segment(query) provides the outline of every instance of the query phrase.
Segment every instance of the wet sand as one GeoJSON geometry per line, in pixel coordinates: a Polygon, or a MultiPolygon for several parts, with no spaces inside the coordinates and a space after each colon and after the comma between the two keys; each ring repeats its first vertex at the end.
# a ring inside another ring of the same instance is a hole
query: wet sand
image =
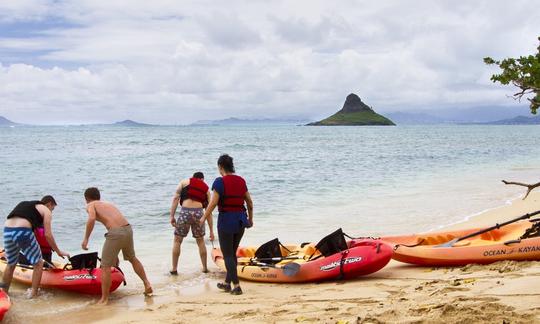
{"type": "MultiPolygon", "coordinates": [[[[342,323],[384,323],[388,322],[413,323],[529,323],[540,322],[540,262],[523,262],[505,261],[487,265],[471,265],[455,268],[421,268],[392,261],[386,268],[372,275],[351,281],[340,281],[315,284],[303,284],[285,285],[242,282],[243,296],[234,296],[218,291],[215,285],[224,276],[212,265],[212,273],[200,276],[202,284],[170,290],[166,285],[155,287],[156,293],[153,298],[146,298],[131,290],[129,294],[117,292],[108,307],[91,305],[88,298],[73,304],[73,308],[58,313],[52,312],[45,314],[27,309],[31,302],[15,300],[15,304],[7,317],[7,322],[36,321],[66,321],[108,323],[197,323],[220,322],[278,323],[305,322],[342,323]]],[[[533,192],[526,201],[516,200],[511,204],[485,212],[466,221],[447,227],[453,229],[488,226],[540,209],[540,192],[533,192]]],[[[142,292],[142,283],[131,281],[130,285],[135,285],[142,292]]]]}

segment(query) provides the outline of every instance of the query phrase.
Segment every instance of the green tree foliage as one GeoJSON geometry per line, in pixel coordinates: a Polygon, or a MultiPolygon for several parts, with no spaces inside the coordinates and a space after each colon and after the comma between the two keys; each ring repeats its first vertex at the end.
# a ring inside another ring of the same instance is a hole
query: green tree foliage
{"type": "MultiPolygon", "coordinates": [[[[521,90],[513,95],[514,99],[519,100],[525,95],[530,104],[531,113],[535,115],[540,105],[540,45],[537,49],[538,51],[535,55],[521,56],[518,58],[507,58],[500,61],[495,60],[490,57],[484,58],[484,62],[489,65],[497,65],[502,71],[501,73],[492,75],[491,80],[494,82],[498,82],[504,85],[512,84],[521,90]]],[[[540,42],[540,37],[538,39],[540,42]]]]}

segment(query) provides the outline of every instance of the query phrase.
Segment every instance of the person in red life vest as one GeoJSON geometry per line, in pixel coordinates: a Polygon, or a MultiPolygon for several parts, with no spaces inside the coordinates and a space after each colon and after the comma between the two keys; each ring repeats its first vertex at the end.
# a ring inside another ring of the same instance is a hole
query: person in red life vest
{"type": "Polygon", "coordinates": [[[43,235],[49,249],[54,250],[60,257],[69,256],[69,254],[60,250],[56,244],[51,228],[52,216],[52,212],[55,208],[57,204],[55,200],[52,196],[48,195],[43,197],[41,201],[24,201],[19,203],[11,212],[7,217],[4,229],[4,243],[5,255],[8,263],[3,274],[3,287],[7,293],[11,282],[16,265],[20,260],[20,252],[27,261],[27,263],[33,266],[31,298],[37,296],[42,274],[43,264],[43,256],[34,232],[39,228],[43,228],[43,235]]]}
{"type": "Polygon", "coordinates": [[[201,221],[202,225],[207,218],[211,232],[212,230],[212,212],[217,205],[219,211],[217,228],[220,246],[224,258],[227,274],[224,282],[216,285],[221,289],[234,295],[238,295],[242,294],[237,273],[237,261],[236,252],[245,229],[253,226],[253,203],[245,181],[242,177],[236,175],[232,157],[226,154],[219,157],[217,164],[219,172],[222,177],[217,178],[212,185],[212,197],[204,215],[201,221]]]}
{"type": "MultiPolygon", "coordinates": [[[[177,267],[180,254],[182,241],[188,234],[191,227],[192,236],[196,239],[204,274],[208,272],[207,267],[207,252],[204,240],[205,232],[205,228],[204,223],[200,224],[200,220],[203,216],[204,210],[208,204],[210,198],[210,194],[208,186],[204,181],[204,174],[201,172],[195,172],[191,178],[182,180],[179,184],[174,195],[170,211],[170,223],[175,228],[172,255],[172,268],[170,272],[171,275],[178,275],[177,267]],[[175,218],[176,209],[179,204],[181,208],[177,221],[175,218]]],[[[214,234],[211,226],[210,229],[210,238],[213,242],[214,234]]]]}

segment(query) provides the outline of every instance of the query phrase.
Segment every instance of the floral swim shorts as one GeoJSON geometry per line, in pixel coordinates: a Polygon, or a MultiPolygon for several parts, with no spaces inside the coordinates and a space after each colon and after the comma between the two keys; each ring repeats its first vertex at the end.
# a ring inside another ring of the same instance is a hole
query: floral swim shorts
{"type": "Polygon", "coordinates": [[[177,221],[175,230],[174,234],[178,236],[185,237],[188,235],[190,227],[194,238],[199,238],[204,237],[205,233],[205,225],[200,225],[200,219],[204,216],[203,208],[188,208],[182,207],[177,221]]]}

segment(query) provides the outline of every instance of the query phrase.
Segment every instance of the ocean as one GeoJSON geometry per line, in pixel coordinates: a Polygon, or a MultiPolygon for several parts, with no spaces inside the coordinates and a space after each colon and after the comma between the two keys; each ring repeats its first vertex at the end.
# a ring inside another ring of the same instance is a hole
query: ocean
{"type": "MultiPolygon", "coordinates": [[[[0,214],[6,215],[19,201],[37,199],[46,194],[53,194],[59,204],[53,215],[53,231],[60,247],[72,254],[83,252],[80,247],[87,218],[83,193],[86,187],[97,186],[102,192],[102,199],[116,204],[134,227],[136,251],[154,282],[171,284],[168,276],[173,230],[169,223],[169,209],[173,193],[179,181],[197,171],[203,171],[209,186],[218,175],[216,161],[220,154],[227,153],[234,157],[237,173],[245,178],[255,206],[254,228],[247,230],[242,244],[258,244],[277,237],[283,242],[313,242],[340,227],[351,236],[375,236],[426,231],[463,220],[473,214],[502,205],[522,194],[524,188],[502,185],[502,178],[536,183],[540,178],[540,126],[437,125],[433,126],[356,127],[247,126],[150,127],[66,126],[0,128],[0,191],[0,214]]],[[[173,285],[193,285],[201,281],[198,253],[194,239],[189,236],[183,243],[179,270],[184,280],[173,285]]],[[[104,227],[97,225],[90,240],[90,250],[99,251],[103,241],[104,227]]],[[[137,283],[130,268],[127,277],[137,283]]]]}

